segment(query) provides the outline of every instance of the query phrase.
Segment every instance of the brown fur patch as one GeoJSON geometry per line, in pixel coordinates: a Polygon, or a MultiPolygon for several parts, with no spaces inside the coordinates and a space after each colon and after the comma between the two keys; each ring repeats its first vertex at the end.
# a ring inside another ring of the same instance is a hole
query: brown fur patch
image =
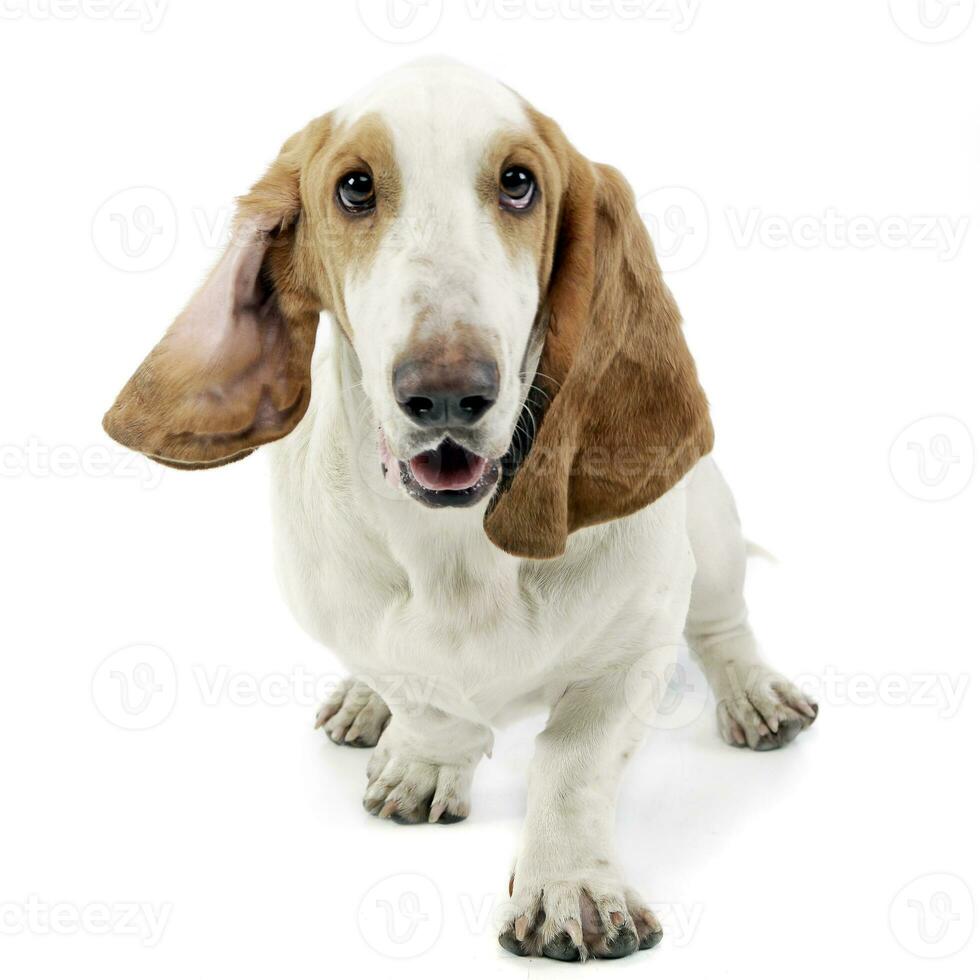
{"type": "Polygon", "coordinates": [[[387,229],[398,214],[402,195],[402,183],[395,157],[392,135],[389,128],[378,114],[370,112],[334,135],[333,139],[309,162],[302,180],[305,212],[309,215],[308,243],[316,260],[316,272],[331,300],[330,308],[349,338],[352,332],[344,300],[344,285],[349,274],[357,275],[367,270],[387,229]],[[365,170],[373,176],[377,205],[372,212],[355,215],[344,212],[336,202],[336,187],[341,177],[352,170],[365,170]]]}
{"type": "Polygon", "coordinates": [[[106,431],[119,442],[167,464],[184,468],[203,468],[237,461],[260,445],[280,438],[296,427],[310,401],[310,366],[319,314],[324,305],[310,274],[309,257],[300,246],[302,227],[301,175],[311,156],[329,138],[330,118],[323,116],[289,139],[263,178],[241,199],[232,241],[209,278],[130,379],[103,420],[106,431]]]}
{"type": "Polygon", "coordinates": [[[563,554],[568,534],[580,528],[622,517],[640,510],[669,490],[712,447],[713,435],[707,403],[681,330],[680,314],[663,281],[649,236],[636,210],[634,198],[624,178],[611,167],[591,164],[571,147],[554,122],[529,109],[538,132],[554,154],[563,179],[560,212],[554,242],[554,265],[543,312],[549,325],[537,383],[553,396],[529,456],[485,520],[487,535],[506,552],[533,558],[550,558],[563,554]]]}
{"type": "Polygon", "coordinates": [[[495,359],[484,338],[483,331],[469,323],[457,320],[451,324],[440,324],[431,307],[425,307],[417,313],[404,348],[395,360],[395,364],[413,361],[429,364],[431,383],[446,390],[453,390],[456,376],[464,365],[479,361],[495,363],[495,359]]]}
{"type": "Polygon", "coordinates": [[[401,190],[390,134],[378,116],[368,116],[338,134],[331,115],[318,118],[288,140],[267,172],[240,201],[233,240],[212,275],[128,382],[105,417],[103,425],[113,438],[166,464],[183,468],[203,468],[240,460],[254,448],[288,434],[301,419],[310,402],[310,366],[320,310],[330,309],[349,335],[342,285],[349,270],[365,268],[397,211],[401,190]],[[342,212],[335,199],[336,183],[352,169],[366,169],[375,176],[377,211],[356,217],[342,212]]]}
{"type": "MultiPolygon", "coordinates": [[[[548,248],[548,215],[546,202],[552,193],[560,192],[560,180],[549,157],[548,148],[535,134],[504,130],[489,140],[479,171],[476,189],[478,198],[486,203],[487,210],[496,224],[510,256],[515,257],[528,252],[536,256],[540,271],[541,259],[548,248]],[[504,209],[499,202],[501,174],[508,166],[522,165],[528,167],[536,177],[538,186],[537,198],[525,213],[504,209]]],[[[543,278],[538,285],[544,286],[543,278]]]]}

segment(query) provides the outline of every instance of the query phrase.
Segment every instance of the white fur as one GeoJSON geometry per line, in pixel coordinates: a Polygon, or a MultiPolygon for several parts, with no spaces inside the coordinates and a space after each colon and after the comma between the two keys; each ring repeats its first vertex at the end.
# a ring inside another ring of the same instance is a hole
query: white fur
{"type": "Polygon", "coordinates": [[[389,74],[337,111],[338,122],[349,125],[368,113],[377,114],[391,131],[402,187],[399,213],[388,229],[368,270],[352,269],[345,284],[345,306],[355,328],[353,341],[361,364],[362,379],[395,457],[406,458],[429,446],[389,396],[392,367],[404,350],[413,327],[439,337],[460,321],[478,328],[501,368],[499,396],[473,435],[482,455],[494,458],[505,453],[528,390],[521,373],[528,337],[539,306],[536,266],[532,256],[510,257],[475,188],[488,137],[501,130],[530,131],[530,124],[517,96],[496,81],[456,63],[438,59],[414,63],[389,74]]]}
{"type": "Polygon", "coordinates": [[[516,380],[538,298],[532,272],[508,260],[492,226],[480,221],[471,178],[493,120],[521,123],[519,107],[509,91],[461,69],[425,65],[410,69],[421,88],[401,75],[362,95],[343,116],[378,110],[391,123],[406,192],[406,210],[391,236],[406,236],[415,221],[433,232],[407,249],[383,248],[374,269],[347,284],[347,307],[354,328],[355,351],[327,317],[314,361],[313,403],[295,433],[272,449],[277,559],[288,602],[305,629],[339,655],[362,684],[348,685],[321,717],[336,734],[377,739],[385,714],[383,699],[392,715],[371,760],[366,805],[391,813],[431,815],[467,813],[473,770],[492,745],[492,728],[534,706],[551,709],[550,721],[539,739],[530,777],[527,822],[515,869],[514,924],[518,933],[543,910],[536,950],[565,930],[577,945],[594,950],[616,933],[617,911],[642,930],[643,904],[627,887],[614,855],[613,813],[618,779],[626,759],[646,731],[641,678],[660,676],[687,634],[719,698],[723,735],[757,744],[790,709],[776,695],[781,679],[759,662],[741,594],[745,550],[730,494],[712,460],[703,460],[683,483],[638,514],[571,535],[565,556],[546,562],[520,560],[493,547],[482,530],[485,503],[467,509],[426,509],[383,478],[378,450],[378,426],[397,447],[402,424],[389,389],[390,368],[417,292],[485,327],[506,363],[509,391],[495,421],[495,436],[506,446],[523,394],[516,380]],[[583,892],[594,900],[593,941],[580,901],[583,892]],[[453,220],[439,224],[447,193],[453,202],[453,220]]]}

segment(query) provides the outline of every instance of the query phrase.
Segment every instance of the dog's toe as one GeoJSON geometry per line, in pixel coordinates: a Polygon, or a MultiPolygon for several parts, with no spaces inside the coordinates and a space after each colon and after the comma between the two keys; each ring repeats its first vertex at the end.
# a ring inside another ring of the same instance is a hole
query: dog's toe
{"type": "Polygon", "coordinates": [[[632,954],[640,948],[637,934],[631,923],[624,923],[620,928],[614,939],[606,943],[604,948],[600,948],[596,955],[603,959],[618,959],[632,954]]]}
{"type": "Polygon", "coordinates": [[[518,956],[523,957],[530,955],[524,944],[517,939],[515,932],[513,928],[509,928],[503,932],[498,936],[498,941],[502,948],[511,953],[518,956]]]}
{"type": "Polygon", "coordinates": [[[663,939],[663,930],[659,921],[652,911],[646,907],[636,893],[628,892],[629,911],[637,936],[639,950],[651,949],[663,939]]]}
{"type": "Polygon", "coordinates": [[[319,710],[315,722],[315,728],[323,728],[328,738],[336,745],[359,748],[375,746],[390,718],[390,711],[382,699],[364,684],[349,677],[319,710]]]}
{"type": "Polygon", "coordinates": [[[579,948],[567,933],[563,933],[553,939],[542,947],[542,955],[547,958],[567,962],[577,961],[583,958],[579,948]]]}
{"type": "Polygon", "coordinates": [[[747,747],[756,751],[770,751],[787,745],[813,724],[818,714],[818,706],[791,683],[778,675],[773,675],[747,686],[732,697],[719,702],[717,708],[719,730],[726,743],[739,747],[747,747]]]}

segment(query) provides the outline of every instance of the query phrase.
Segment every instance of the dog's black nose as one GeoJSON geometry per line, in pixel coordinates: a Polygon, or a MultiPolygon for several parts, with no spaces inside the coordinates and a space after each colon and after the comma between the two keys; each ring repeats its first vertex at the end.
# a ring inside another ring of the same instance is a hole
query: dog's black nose
{"type": "Polygon", "coordinates": [[[419,426],[463,426],[475,423],[496,402],[499,386],[499,374],[495,362],[479,360],[467,360],[449,364],[436,361],[410,360],[397,366],[393,373],[393,388],[395,397],[402,410],[419,426]]]}

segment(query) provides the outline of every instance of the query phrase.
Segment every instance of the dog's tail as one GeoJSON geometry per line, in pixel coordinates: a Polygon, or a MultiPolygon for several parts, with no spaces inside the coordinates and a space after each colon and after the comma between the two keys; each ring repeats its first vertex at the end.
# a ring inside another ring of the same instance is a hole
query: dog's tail
{"type": "Polygon", "coordinates": [[[747,558],[761,558],[774,565],[780,565],[779,559],[760,545],[746,538],[745,542],[747,558]]]}

